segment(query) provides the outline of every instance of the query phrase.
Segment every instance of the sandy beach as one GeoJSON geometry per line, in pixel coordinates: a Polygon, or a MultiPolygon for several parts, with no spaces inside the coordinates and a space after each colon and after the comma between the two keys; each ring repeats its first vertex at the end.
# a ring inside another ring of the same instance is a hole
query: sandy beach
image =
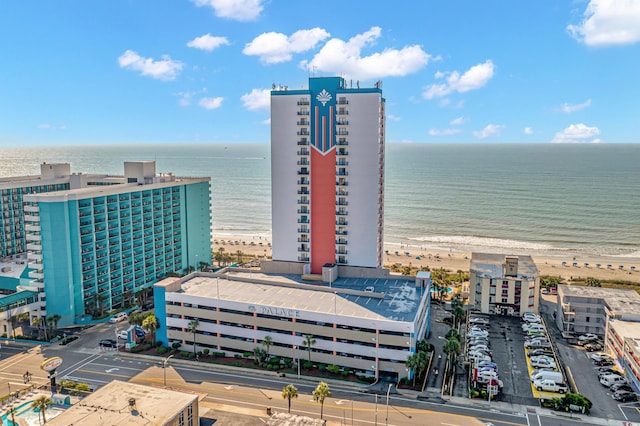
{"type": "MultiPolygon", "coordinates": [[[[603,280],[620,280],[631,281],[640,283],[640,258],[569,258],[532,256],[539,270],[541,275],[559,276],[569,281],[573,279],[591,277],[603,280]]],[[[470,265],[470,253],[465,253],[428,250],[414,247],[401,247],[391,246],[385,247],[384,264],[387,268],[394,264],[407,265],[418,267],[428,266],[432,269],[439,268],[444,268],[455,273],[459,270],[468,272],[470,265]]],[[[268,240],[257,237],[251,240],[226,236],[222,239],[214,237],[214,251],[224,248],[225,253],[234,254],[239,250],[246,254],[261,257],[271,257],[271,244],[268,240]]]]}

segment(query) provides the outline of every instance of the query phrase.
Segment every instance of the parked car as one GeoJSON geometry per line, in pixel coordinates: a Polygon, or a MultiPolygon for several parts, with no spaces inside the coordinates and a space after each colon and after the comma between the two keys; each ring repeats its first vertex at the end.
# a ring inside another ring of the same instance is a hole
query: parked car
{"type": "Polygon", "coordinates": [[[594,353],[590,355],[590,358],[595,361],[599,361],[606,360],[611,361],[613,360],[612,356],[606,353],[598,352],[599,353],[594,353]]]}
{"type": "Polygon", "coordinates": [[[526,341],[524,344],[525,348],[551,348],[551,344],[545,339],[533,339],[535,340],[526,341]]]}
{"type": "Polygon", "coordinates": [[[555,360],[553,356],[543,355],[540,355],[536,356],[530,357],[530,360],[533,361],[542,360],[546,360],[551,362],[555,362],[555,360]]]}
{"type": "Polygon", "coordinates": [[[628,384],[626,383],[616,383],[612,385],[611,384],[610,390],[613,392],[626,391],[630,392],[634,392],[633,388],[628,384]]]}
{"type": "Polygon", "coordinates": [[[586,343],[597,340],[600,338],[596,335],[591,333],[585,333],[587,334],[580,335],[578,338],[578,342],[586,343]]]}
{"type": "Polygon", "coordinates": [[[117,333],[117,338],[120,339],[127,340],[128,338],[128,332],[125,330],[119,330],[117,333]]]}
{"type": "Polygon", "coordinates": [[[558,371],[543,371],[535,374],[531,376],[531,382],[539,381],[544,380],[549,380],[553,381],[557,383],[564,383],[564,378],[562,373],[558,371]]]}
{"type": "Polygon", "coordinates": [[[603,367],[604,366],[612,366],[614,365],[613,361],[605,359],[604,360],[594,361],[594,365],[603,367]]]}
{"type": "Polygon", "coordinates": [[[538,349],[533,349],[528,351],[527,354],[529,357],[538,356],[542,355],[553,356],[553,352],[548,349],[540,348],[538,349]]]}
{"type": "Polygon", "coordinates": [[[619,383],[624,383],[628,384],[628,382],[624,377],[614,374],[610,375],[607,375],[600,378],[600,383],[604,386],[609,388],[610,387],[614,384],[619,383]]]}
{"type": "Polygon", "coordinates": [[[637,400],[637,396],[634,392],[626,391],[619,391],[613,393],[612,396],[616,401],[624,402],[635,401],[637,400]]]}
{"type": "Polygon", "coordinates": [[[469,351],[480,350],[489,351],[489,349],[487,345],[483,343],[477,343],[469,346],[469,351]]]}
{"type": "Polygon", "coordinates": [[[488,333],[487,331],[473,330],[467,334],[468,339],[469,338],[478,337],[488,337],[488,333]]]}
{"type": "Polygon", "coordinates": [[[532,370],[531,375],[531,377],[535,377],[537,375],[542,372],[553,372],[558,370],[556,368],[546,367],[539,367],[541,368],[536,368],[532,370]]]}
{"type": "Polygon", "coordinates": [[[534,387],[539,391],[556,392],[563,394],[569,390],[566,384],[560,383],[555,382],[557,381],[551,380],[538,380],[533,382],[534,387]]]}
{"type": "Polygon", "coordinates": [[[128,316],[126,312],[119,312],[119,313],[113,316],[109,319],[109,323],[114,324],[125,320],[128,319],[128,316]]]}
{"type": "Polygon", "coordinates": [[[469,320],[469,323],[473,325],[477,325],[488,326],[489,324],[489,320],[485,318],[479,317],[474,317],[469,320]]]}
{"type": "Polygon", "coordinates": [[[491,361],[482,361],[484,362],[479,362],[477,365],[478,368],[484,368],[488,367],[493,369],[497,372],[498,369],[497,364],[491,361]]]}
{"type": "Polygon", "coordinates": [[[617,370],[613,368],[608,367],[604,367],[601,371],[598,371],[598,378],[604,377],[604,376],[613,374],[621,376],[623,376],[623,374],[617,370]]]}
{"type": "Polygon", "coordinates": [[[522,316],[522,318],[525,322],[534,323],[540,323],[541,319],[539,315],[529,312],[525,312],[522,316]]]}
{"type": "Polygon", "coordinates": [[[116,348],[117,346],[117,341],[113,339],[102,339],[104,340],[100,340],[99,344],[101,347],[105,347],[116,348]]]}
{"type": "Polygon", "coordinates": [[[604,348],[603,347],[601,344],[595,342],[591,342],[584,345],[585,350],[589,352],[593,352],[600,351],[604,348]]]}
{"type": "Polygon", "coordinates": [[[546,358],[535,358],[530,361],[531,366],[535,368],[544,367],[557,368],[557,366],[554,361],[550,360],[546,358]]]}

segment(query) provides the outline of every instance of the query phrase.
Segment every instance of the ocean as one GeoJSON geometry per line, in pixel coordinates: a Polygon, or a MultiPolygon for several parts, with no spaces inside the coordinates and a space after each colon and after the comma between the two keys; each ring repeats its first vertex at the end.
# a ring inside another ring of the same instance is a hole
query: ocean
{"type": "MultiPolygon", "coordinates": [[[[385,244],[455,252],[488,251],[515,254],[592,257],[640,257],[640,144],[388,144],[386,149],[385,226],[385,244]]],[[[69,162],[73,172],[122,174],[124,160],[156,160],[158,172],[171,172],[180,176],[210,176],[212,180],[212,199],[213,235],[217,238],[233,237],[269,239],[271,234],[270,161],[270,144],[227,143],[222,144],[97,145],[9,148],[0,148],[0,173],[1,177],[39,174],[39,165],[43,162],[69,162]]]]}

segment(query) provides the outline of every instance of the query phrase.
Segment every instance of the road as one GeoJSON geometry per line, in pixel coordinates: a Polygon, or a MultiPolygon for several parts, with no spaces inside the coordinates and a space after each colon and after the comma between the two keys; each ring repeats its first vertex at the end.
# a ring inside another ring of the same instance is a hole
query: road
{"type": "MultiPolygon", "coordinates": [[[[245,412],[257,419],[261,417],[267,419],[266,408],[270,407],[275,411],[287,411],[287,401],[282,398],[281,391],[284,386],[291,383],[298,387],[299,397],[292,401],[292,413],[318,418],[320,413],[320,405],[312,400],[311,393],[317,383],[290,377],[264,376],[250,372],[229,372],[214,370],[205,364],[176,362],[170,361],[167,370],[161,368],[161,359],[155,360],[120,354],[113,350],[101,350],[98,345],[100,339],[115,336],[114,325],[103,324],[81,332],[81,338],[66,346],[53,344],[45,347],[40,351],[27,344],[2,344],[0,351],[0,390],[5,382],[13,387],[22,383],[22,376],[26,368],[33,373],[35,383],[47,383],[46,373],[38,369],[43,359],[53,356],[61,356],[65,361],[58,370],[58,377],[88,383],[95,389],[112,380],[130,381],[153,386],[163,386],[165,382],[169,388],[198,392],[206,396],[201,402],[204,414],[208,407],[216,412],[245,412]]],[[[324,402],[324,417],[331,424],[378,424],[403,425],[430,424],[446,426],[462,425],[466,426],[483,425],[489,422],[495,425],[525,425],[546,426],[566,424],[567,418],[539,416],[534,409],[525,415],[501,412],[483,402],[474,406],[436,403],[428,401],[420,401],[409,395],[391,394],[387,405],[386,395],[373,395],[348,384],[331,383],[332,396],[324,402]]]]}

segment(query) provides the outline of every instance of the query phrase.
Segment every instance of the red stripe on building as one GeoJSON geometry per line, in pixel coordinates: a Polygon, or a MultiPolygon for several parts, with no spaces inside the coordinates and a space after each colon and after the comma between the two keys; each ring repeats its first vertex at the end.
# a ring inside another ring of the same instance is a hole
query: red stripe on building
{"type": "Polygon", "coordinates": [[[334,150],[325,155],[312,149],[311,154],[311,249],[310,257],[311,261],[311,274],[321,274],[323,265],[327,263],[335,263],[336,258],[335,251],[336,193],[335,179],[336,171],[336,156],[334,150]]]}

